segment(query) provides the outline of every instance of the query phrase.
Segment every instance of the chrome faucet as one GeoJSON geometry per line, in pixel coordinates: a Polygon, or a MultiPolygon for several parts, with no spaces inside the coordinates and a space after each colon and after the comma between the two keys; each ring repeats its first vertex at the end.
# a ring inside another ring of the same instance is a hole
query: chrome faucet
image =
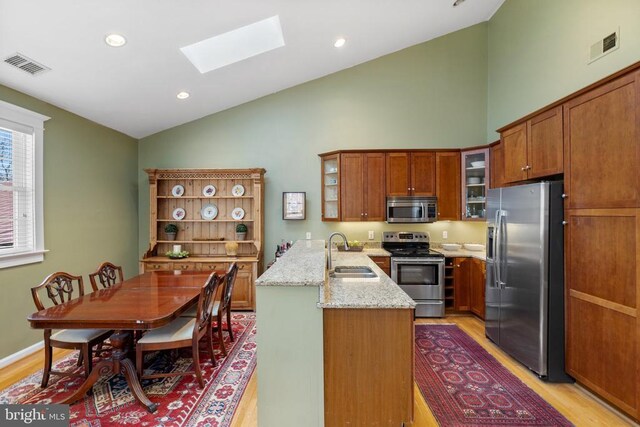
{"type": "Polygon", "coordinates": [[[338,235],[342,237],[344,242],[344,246],[345,250],[348,250],[349,246],[348,245],[348,241],[346,237],[343,233],[339,232],[334,232],[329,236],[328,245],[328,270],[332,272],[332,263],[331,259],[332,251],[332,240],[334,236],[338,235]]]}

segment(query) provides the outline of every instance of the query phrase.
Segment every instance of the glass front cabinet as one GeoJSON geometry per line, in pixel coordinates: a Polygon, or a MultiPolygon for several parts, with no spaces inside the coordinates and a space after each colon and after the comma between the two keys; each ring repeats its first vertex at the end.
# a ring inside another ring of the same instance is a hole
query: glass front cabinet
{"type": "Polygon", "coordinates": [[[339,153],[321,157],[322,165],[322,221],[340,221],[340,173],[339,153]]]}
{"type": "Polygon", "coordinates": [[[486,220],[486,190],[490,188],[489,149],[478,149],[478,150],[461,151],[462,197],[461,196],[462,207],[461,218],[464,220],[477,221],[482,221],[486,220]]]}

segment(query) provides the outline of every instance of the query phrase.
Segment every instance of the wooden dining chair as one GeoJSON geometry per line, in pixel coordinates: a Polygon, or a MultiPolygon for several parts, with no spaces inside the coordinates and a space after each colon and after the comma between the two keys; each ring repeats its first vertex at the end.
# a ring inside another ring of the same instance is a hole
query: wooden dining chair
{"type": "MultiPolygon", "coordinates": [[[[50,329],[44,329],[45,366],[41,384],[42,389],[47,386],[50,374],[69,376],[76,376],[80,374],[68,372],[52,371],[52,348],[76,349],[80,351],[78,359],[78,366],[84,363],[84,377],[88,377],[92,367],[92,349],[94,345],[100,344],[111,335],[112,331],[101,329],[67,329],[54,332],[50,329]]],[[[39,291],[46,291],[47,296],[54,306],[62,304],[84,295],[83,280],[81,276],[76,276],[63,272],[56,272],[46,277],[42,283],[35,287],[31,288],[32,297],[38,311],[44,310],[45,306],[39,296],[39,291]]]]}
{"type": "Polygon", "coordinates": [[[225,357],[228,355],[224,344],[222,322],[223,318],[226,317],[227,325],[227,331],[231,341],[234,341],[233,333],[231,323],[231,308],[232,294],[238,270],[238,265],[234,262],[230,266],[225,276],[225,283],[220,301],[213,308],[213,314],[216,318],[216,326],[214,330],[217,331],[221,348],[225,357]]]}
{"type": "Polygon", "coordinates": [[[223,279],[213,271],[201,289],[197,307],[196,317],[179,317],[167,325],[160,328],[148,331],[136,344],[136,363],[139,379],[146,379],[173,376],[181,376],[187,374],[195,374],[201,388],[205,387],[200,366],[199,355],[199,342],[206,334],[208,341],[208,349],[213,365],[216,366],[213,345],[212,318],[212,308],[217,290],[223,279]],[[194,371],[182,372],[172,372],[144,375],[143,366],[143,352],[150,351],[176,349],[191,346],[194,367],[194,371]]]}
{"type": "Polygon", "coordinates": [[[102,288],[108,288],[116,284],[123,282],[123,271],[121,266],[117,266],[109,262],[103,262],[98,268],[96,272],[89,274],[90,283],[94,291],[99,290],[98,282],[102,288]]]}

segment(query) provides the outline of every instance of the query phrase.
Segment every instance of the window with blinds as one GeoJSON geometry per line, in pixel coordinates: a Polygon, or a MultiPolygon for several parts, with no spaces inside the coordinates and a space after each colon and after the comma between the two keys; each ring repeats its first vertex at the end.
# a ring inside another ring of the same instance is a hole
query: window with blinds
{"type": "Polygon", "coordinates": [[[7,129],[0,126],[0,253],[34,251],[34,191],[33,168],[34,160],[33,133],[28,134],[7,129]]]}
{"type": "Polygon", "coordinates": [[[0,268],[42,261],[45,250],[43,236],[42,155],[43,121],[49,118],[25,109],[0,101],[0,268]]]}

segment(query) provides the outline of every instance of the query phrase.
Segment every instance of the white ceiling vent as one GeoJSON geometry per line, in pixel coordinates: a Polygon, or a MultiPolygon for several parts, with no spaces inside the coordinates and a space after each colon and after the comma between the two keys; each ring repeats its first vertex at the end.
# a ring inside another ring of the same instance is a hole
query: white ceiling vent
{"type": "Polygon", "coordinates": [[[38,75],[51,69],[50,68],[29,58],[28,57],[17,52],[4,59],[4,62],[15,67],[20,69],[32,75],[38,75]]]}
{"type": "Polygon", "coordinates": [[[591,63],[601,58],[607,54],[619,48],[620,42],[619,36],[620,32],[619,27],[618,30],[606,36],[602,39],[592,45],[590,49],[590,54],[588,63],[591,63]]]}

